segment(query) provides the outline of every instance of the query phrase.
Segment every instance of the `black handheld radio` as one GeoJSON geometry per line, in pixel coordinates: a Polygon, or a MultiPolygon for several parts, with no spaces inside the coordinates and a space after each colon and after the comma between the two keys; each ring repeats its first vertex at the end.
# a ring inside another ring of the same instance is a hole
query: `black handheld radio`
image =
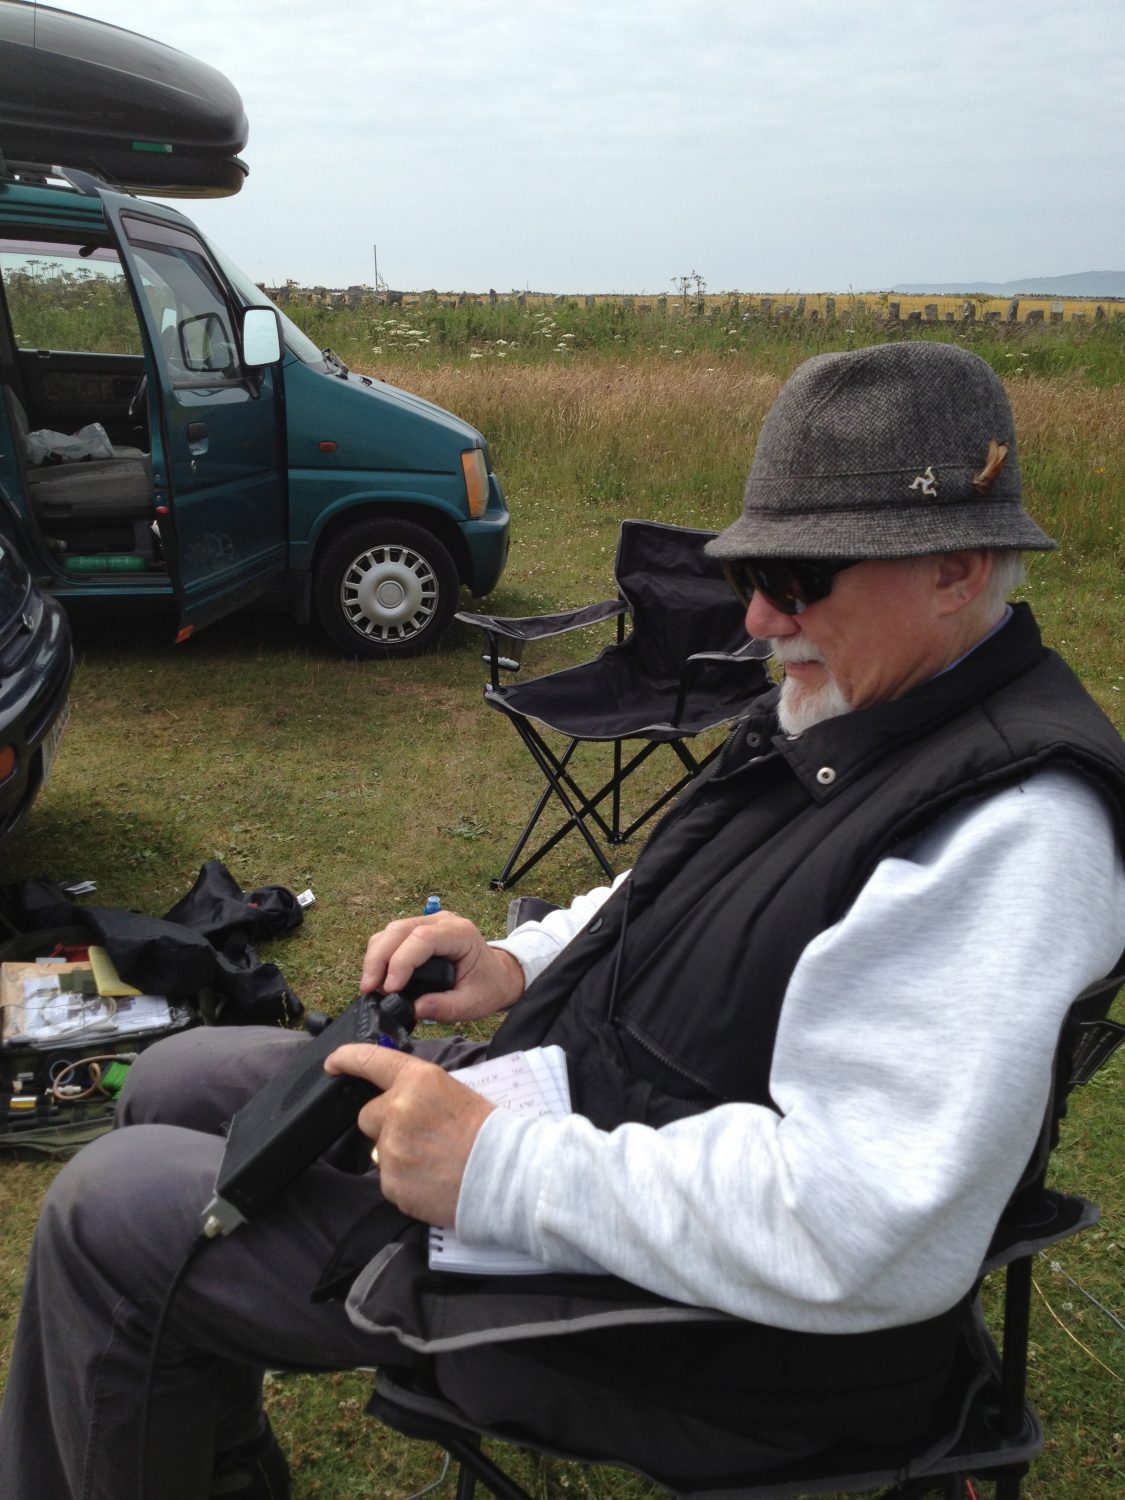
{"type": "Polygon", "coordinates": [[[349,1042],[368,1042],[410,1051],[415,999],[422,994],[453,988],[455,967],[447,958],[432,958],[418,968],[401,992],[364,994],[300,1050],[290,1064],[254,1095],[233,1117],[213,1196],[203,1212],[203,1233],[209,1238],[228,1233],[254,1216],[354,1124],[360,1108],[379,1091],[366,1080],[349,1075],[328,1075],[323,1062],[337,1048],[349,1042]]]}

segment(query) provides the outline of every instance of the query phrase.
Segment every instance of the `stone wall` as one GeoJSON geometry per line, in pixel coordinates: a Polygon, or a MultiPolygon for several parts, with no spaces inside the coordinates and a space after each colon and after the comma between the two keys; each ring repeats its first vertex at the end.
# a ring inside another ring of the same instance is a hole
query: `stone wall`
{"type": "Polygon", "coordinates": [[[448,307],[513,303],[522,306],[592,308],[610,302],[625,310],[663,318],[711,318],[818,321],[873,320],[891,326],[970,323],[1039,325],[1092,322],[1125,318],[1125,299],[1014,298],[1010,299],[941,297],[929,300],[892,295],[688,295],[567,295],[523,292],[452,293],[392,291],[356,285],[343,290],[323,287],[304,288],[291,283],[265,291],[283,307],[288,301],[319,301],[335,307],[400,306],[406,308],[429,303],[448,307]]]}

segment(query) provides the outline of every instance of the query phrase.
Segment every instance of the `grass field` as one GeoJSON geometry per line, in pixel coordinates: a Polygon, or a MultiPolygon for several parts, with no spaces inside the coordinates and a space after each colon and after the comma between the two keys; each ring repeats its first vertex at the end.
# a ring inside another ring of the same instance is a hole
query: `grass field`
{"type": "Polygon", "coordinates": [[[352,365],[378,373],[459,368],[465,364],[532,365],[564,363],[580,356],[599,356],[629,366],[640,360],[668,367],[669,380],[676,380],[675,367],[696,357],[725,378],[787,374],[800,357],[909,336],[958,343],[982,355],[1010,382],[1037,377],[1074,377],[1083,384],[1109,388],[1119,383],[1125,356],[1125,318],[1055,324],[960,322],[888,323],[880,307],[862,299],[839,299],[837,317],[813,320],[776,310],[764,315],[756,303],[718,304],[698,310],[669,301],[667,312],[646,312],[640,299],[605,299],[590,307],[572,300],[550,305],[512,300],[490,303],[429,298],[401,307],[368,301],[352,309],[334,298],[295,294],[285,310],[320,345],[329,344],[352,365]]]}
{"type": "MultiPolygon", "coordinates": [[[[366,934],[437,892],[492,933],[502,929],[507,896],[487,889],[536,789],[517,738],[479,702],[484,673],[474,633],[455,626],[441,655],[409,662],[365,665],[337,660],[319,637],[279,617],[247,612],[174,649],[170,621],[76,621],[74,712],[54,778],[23,829],[3,847],[3,880],[84,875],[98,881],[97,903],[162,913],[188,888],[204,858],[222,857],[245,887],[277,882],[318,895],[302,929],[268,950],[309,1007],[337,1012],[352,996],[366,934]]],[[[615,533],[626,515],[718,527],[734,516],[759,423],[785,374],[814,347],[808,331],[751,329],[735,347],[653,350],[615,313],[622,342],[574,338],[575,353],[559,351],[566,326],[502,357],[500,324],[454,336],[459,310],[436,309],[428,346],[375,353],[370,314],[308,309],[308,327],[360,369],[394,380],[462,414],[488,434],[513,512],[513,558],[489,608],[508,614],[561,608],[609,596],[615,533]]],[[[1125,728],[1125,649],[1122,638],[1125,351],[1112,323],[989,343],[978,345],[1006,374],[1017,418],[1030,510],[1062,543],[1058,553],[1033,559],[1026,588],[1049,641],[1067,655],[1119,729],[1125,728]]],[[[1085,1190],[1103,1207],[1102,1225],[1040,1263],[1034,1307],[1032,1387],[1048,1431],[1048,1449],[1024,1488],[1028,1500],[1112,1500],[1125,1483],[1121,1411],[1125,1363],[1119,1324],[1125,1235],[1125,1178],[1121,1166],[1121,1058],[1075,1102],[1056,1164],[1060,1184],[1085,1190]]],[[[294,1464],[296,1500],[407,1495],[437,1473],[437,1455],[386,1438],[360,1415],[369,1382],[361,1374],[284,1380],[270,1386],[269,1407],[294,1464]]],[[[10,1338],[29,1238],[52,1165],[0,1161],[0,1345],[10,1338]]],[[[642,1499],[648,1488],[614,1472],[529,1462],[525,1474],[537,1494],[642,1499]]],[[[597,880],[590,858],[564,844],[533,885],[556,901],[597,880]]],[[[571,637],[543,646],[527,666],[544,670],[590,653],[596,640],[571,637]]]]}

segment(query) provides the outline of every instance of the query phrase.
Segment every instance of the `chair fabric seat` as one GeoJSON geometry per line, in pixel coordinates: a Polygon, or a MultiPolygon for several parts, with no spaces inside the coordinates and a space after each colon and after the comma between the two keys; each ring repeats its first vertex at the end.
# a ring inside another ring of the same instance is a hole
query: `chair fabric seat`
{"type": "MultiPolygon", "coordinates": [[[[999,1401],[1001,1359],[977,1304],[966,1310],[964,1336],[952,1377],[927,1431],[911,1442],[888,1430],[886,1443],[837,1443],[803,1458],[751,1471],[731,1470],[724,1479],[693,1483],[683,1475],[655,1472],[634,1460],[610,1459],[612,1466],[627,1469],[687,1500],[798,1500],[802,1496],[877,1489],[924,1477],[929,1479],[997,1464],[1027,1464],[1043,1450],[1043,1431],[1034,1410],[1025,1402],[1018,1430],[1000,1438],[993,1422],[999,1401]]],[[[606,1459],[583,1449],[580,1439],[568,1447],[527,1440],[500,1427],[478,1428],[416,1370],[406,1374],[384,1369],[377,1373],[367,1412],[406,1435],[439,1443],[472,1469],[478,1456],[474,1445],[481,1435],[558,1459],[587,1464],[605,1463],[606,1459]]],[[[477,1474],[487,1486],[489,1476],[477,1474]]]]}
{"type": "Polygon", "coordinates": [[[749,703],[748,676],[744,663],[706,662],[698,665],[678,720],[676,716],[681,677],[643,678],[637,675],[632,659],[622,648],[610,647],[595,660],[522,683],[505,684],[486,690],[485,701],[495,710],[532,719],[550,729],[580,740],[600,742],[637,738],[668,742],[717,728],[745,711],[749,703]]]}

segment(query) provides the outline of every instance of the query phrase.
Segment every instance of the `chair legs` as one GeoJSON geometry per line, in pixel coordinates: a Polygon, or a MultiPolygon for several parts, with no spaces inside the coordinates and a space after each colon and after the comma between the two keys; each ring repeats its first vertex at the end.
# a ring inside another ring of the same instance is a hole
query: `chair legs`
{"type": "Polygon", "coordinates": [[[1024,1412],[1032,1282],[1032,1265],[1030,1256],[1024,1256],[1011,1262],[1007,1269],[1006,1290],[1004,1309],[1003,1346],[999,1427],[1004,1436],[1018,1432],[1023,1422],[1024,1412]]]}
{"type": "Polygon", "coordinates": [[[590,827],[590,821],[605,842],[612,846],[626,843],[643,825],[665,808],[694,777],[719,753],[721,745],[713,747],[702,759],[696,759],[681,741],[647,741],[626,760],[623,755],[623,741],[613,741],[613,768],[611,777],[588,796],[567,769],[580,740],[571,739],[560,756],[530,724],[515,718],[513,724],[547,783],[500,874],[489,881],[491,890],[502,890],[512,886],[572,831],[580,833],[608,881],[617,874],[590,827]],[[668,744],[683,766],[683,774],[625,828],[621,826],[621,787],[627,779],[664,743],[668,744]],[[563,823],[520,864],[531,836],[554,796],[566,814],[563,823]],[[611,815],[608,822],[598,809],[610,797],[611,815]]]}
{"type": "Polygon", "coordinates": [[[483,1452],[478,1439],[467,1436],[448,1438],[448,1450],[459,1465],[455,1500],[472,1500],[477,1480],[498,1500],[530,1500],[529,1494],[483,1452]]]}
{"type": "Polygon", "coordinates": [[[569,833],[576,829],[582,836],[608,879],[612,880],[616,873],[583,820],[592,815],[608,840],[612,832],[597,812],[593,802],[588,801],[566,769],[579,741],[572,739],[561,757],[555,756],[548,744],[523,722],[514,719],[515,727],[546,780],[547,784],[500,874],[489,882],[492,890],[502,890],[514,884],[569,833]],[[517,868],[517,863],[553,795],[559,799],[568,816],[559,829],[517,868]]]}

